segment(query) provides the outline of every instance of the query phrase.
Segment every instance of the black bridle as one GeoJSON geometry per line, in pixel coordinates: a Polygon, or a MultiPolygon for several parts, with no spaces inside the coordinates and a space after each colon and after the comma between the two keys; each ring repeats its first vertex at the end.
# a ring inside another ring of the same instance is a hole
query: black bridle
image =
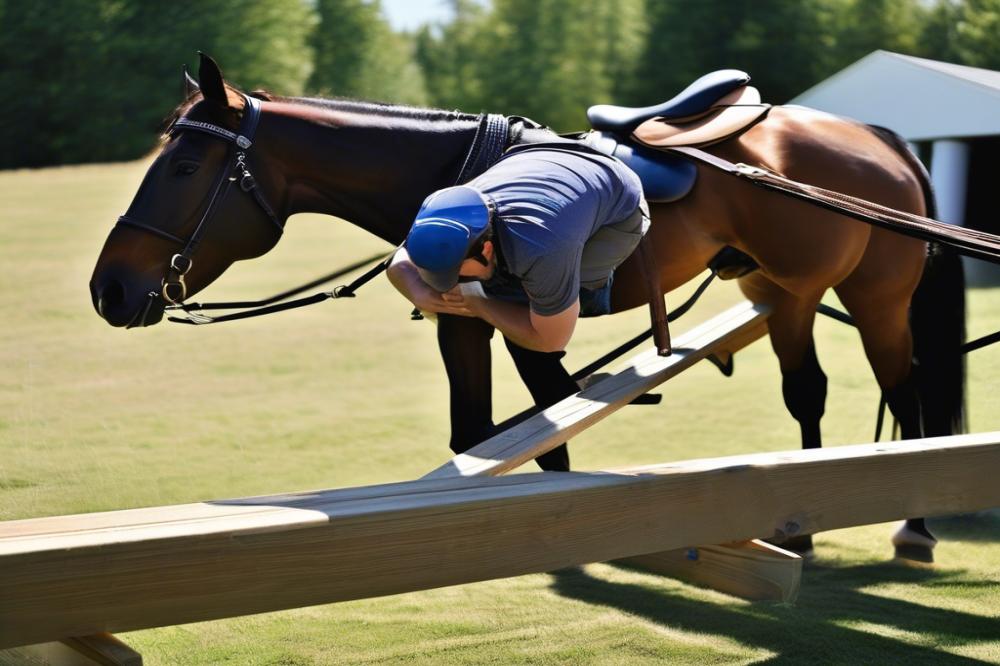
{"type": "MultiPolygon", "coordinates": [[[[142,325],[157,298],[162,298],[168,304],[165,309],[184,312],[186,316],[173,316],[168,318],[171,322],[200,325],[249,318],[313,304],[328,299],[353,297],[355,290],[386,270],[395,251],[353,282],[330,291],[282,303],[277,302],[342,276],[372,261],[374,257],[299,287],[259,301],[184,304],[187,294],[184,278],[193,265],[192,257],[215,211],[233,183],[238,181],[242,190],[251,194],[276,227],[280,236],[283,232],[283,225],[261,192],[247,165],[248,155],[261,114],[260,101],[240,92],[246,102],[243,116],[237,133],[210,123],[181,118],[170,127],[169,134],[186,130],[202,132],[230,143],[227,161],[234,163],[231,171],[223,167],[214,183],[211,197],[200,220],[188,240],[125,215],[119,217],[118,224],[138,229],[170,241],[184,248],[171,257],[168,270],[161,282],[161,290],[149,292],[144,309],[134,319],[142,325]],[[234,309],[247,311],[213,317],[204,315],[201,310],[234,309]]],[[[477,130],[456,181],[461,184],[482,173],[499,159],[509,142],[510,126],[506,116],[481,113],[477,130]]],[[[414,310],[412,318],[420,318],[419,311],[414,310]]]]}
{"type": "Polygon", "coordinates": [[[283,224],[265,198],[248,167],[248,156],[261,115],[260,100],[241,93],[245,101],[244,111],[238,130],[234,132],[210,123],[182,118],[178,119],[169,130],[170,135],[182,131],[194,131],[201,132],[226,141],[229,145],[226,160],[213,185],[211,197],[195,229],[187,240],[138,220],[124,215],[119,218],[117,224],[141,230],[171,241],[184,249],[171,257],[168,271],[162,280],[160,292],[149,292],[146,309],[147,313],[156,298],[160,296],[167,302],[175,306],[180,305],[188,295],[184,277],[193,267],[193,257],[214,214],[234,183],[238,182],[241,190],[251,195],[272,222],[280,236],[283,231],[283,224]]]}

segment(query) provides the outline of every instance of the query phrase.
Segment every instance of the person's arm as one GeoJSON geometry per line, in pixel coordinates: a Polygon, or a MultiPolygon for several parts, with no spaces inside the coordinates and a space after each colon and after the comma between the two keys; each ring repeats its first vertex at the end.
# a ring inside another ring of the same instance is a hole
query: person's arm
{"type": "Polygon", "coordinates": [[[400,248],[395,254],[387,270],[387,276],[391,284],[408,300],[421,311],[429,313],[442,313],[466,316],[476,316],[469,309],[464,302],[450,302],[445,300],[442,295],[422,281],[405,248],[400,248]]]}
{"type": "Polygon", "coordinates": [[[522,347],[536,351],[545,352],[562,351],[571,339],[580,310],[578,299],[566,310],[550,316],[541,315],[530,310],[527,305],[463,294],[458,288],[442,295],[447,302],[457,305],[462,304],[475,315],[483,319],[498,329],[508,338],[522,347]]]}

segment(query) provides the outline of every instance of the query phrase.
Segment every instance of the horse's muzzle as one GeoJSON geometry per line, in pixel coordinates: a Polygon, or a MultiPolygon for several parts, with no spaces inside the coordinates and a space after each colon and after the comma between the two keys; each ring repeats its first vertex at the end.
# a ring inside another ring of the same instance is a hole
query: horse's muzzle
{"type": "Polygon", "coordinates": [[[129,280],[121,270],[108,269],[94,274],[89,286],[93,305],[98,314],[112,326],[129,328],[148,326],[158,323],[162,319],[165,304],[154,284],[143,285],[144,280],[129,280]]]}

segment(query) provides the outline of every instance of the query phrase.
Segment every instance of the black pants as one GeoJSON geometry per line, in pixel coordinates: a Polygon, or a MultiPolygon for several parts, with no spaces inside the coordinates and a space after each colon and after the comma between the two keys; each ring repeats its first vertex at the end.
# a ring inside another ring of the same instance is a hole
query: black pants
{"type": "MultiPolygon", "coordinates": [[[[438,342],[449,381],[450,392],[451,450],[460,454],[496,433],[492,411],[491,342],[495,328],[481,319],[442,314],[438,318],[438,342]]],[[[577,392],[578,387],[560,362],[566,352],[537,352],[523,348],[505,338],[505,342],[520,375],[537,406],[545,408],[577,392]]],[[[569,471],[569,457],[566,445],[561,445],[535,460],[544,471],[569,471]]]]}

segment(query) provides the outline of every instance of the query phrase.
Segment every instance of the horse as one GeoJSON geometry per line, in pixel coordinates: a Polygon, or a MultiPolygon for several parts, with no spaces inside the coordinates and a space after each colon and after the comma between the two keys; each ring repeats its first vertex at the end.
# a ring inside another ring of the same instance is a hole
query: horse
{"type": "MultiPolygon", "coordinates": [[[[480,115],[344,100],[284,97],[261,91],[246,95],[226,82],[216,62],[203,56],[197,82],[189,77],[189,94],[169,118],[171,127],[128,209],[107,237],[90,281],[91,300],[98,314],[114,327],[150,326],[161,320],[166,305],[202,291],[236,261],[262,256],[278,243],[285,220],[294,213],[321,213],[345,219],[393,245],[401,244],[420,205],[429,194],[456,181],[480,128],[480,115]],[[249,117],[254,123],[252,142],[239,135],[249,117]],[[237,150],[236,170],[230,177],[231,150],[237,150]],[[237,181],[242,192],[227,189],[237,181]]],[[[660,287],[666,293],[693,279],[723,248],[734,248],[753,259],[758,268],[738,278],[740,288],[750,301],[771,307],[767,331],[781,370],[784,404],[800,426],[802,447],[820,447],[827,380],[815,352],[812,329],[820,298],[833,288],[856,324],[870,366],[904,438],[952,434],[961,427],[964,377],[957,341],[964,335],[963,284],[957,255],[928,249],[928,244],[753,185],[700,164],[688,195],[672,203],[651,203],[650,243],[657,257],[660,287]]],[[[777,106],[749,129],[704,149],[727,160],[765,167],[784,176],[921,215],[935,214],[928,176],[902,140],[888,132],[804,107],[777,106]]],[[[437,334],[449,379],[453,422],[451,449],[462,452],[490,435],[489,367],[474,367],[465,362],[485,350],[486,361],[493,329],[477,319],[442,314],[437,334]],[[487,398],[471,405],[467,397],[485,389],[487,398]]],[[[508,342],[518,369],[537,405],[544,407],[578,390],[556,355],[528,352],[508,342]]],[[[612,294],[612,315],[648,303],[648,291],[636,253],[616,270],[612,294]]],[[[898,557],[930,561],[935,540],[920,518],[912,518],[893,537],[898,557]]],[[[528,123],[514,143],[556,139],[551,130],[528,123]]],[[[810,554],[811,539],[802,536],[788,546],[810,554]]],[[[568,457],[563,462],[539,460],[544,468],[568,468],[568,457]]]]}

